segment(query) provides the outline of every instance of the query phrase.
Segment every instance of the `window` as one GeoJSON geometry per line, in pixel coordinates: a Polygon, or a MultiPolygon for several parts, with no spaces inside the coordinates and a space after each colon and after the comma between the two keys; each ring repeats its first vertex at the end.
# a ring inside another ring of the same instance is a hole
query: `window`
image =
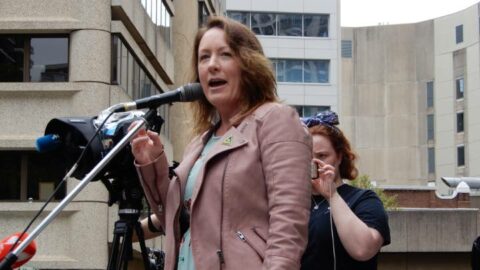
{"type": "MultiPolygon", "coordinates": [[[[118,35],[112,35],[112,84],[119,85],[133,100],[151,96],[162,92],[160,87],[155,82],[150,75],[137,59],[130,49],[129,49],[118,35]]],[[[163,119],[167,119],[168,109],[160,111],[163,119]]],[[[166,135],[168,132],[166,128],[162,128],[162,133],[166,135]]]]}
{"type": "Polygon", "coordinates": [[[304,15],[304,36],[309,37],[328,37],[329,15],[304,15]]]}
{"type": "Polygon", "coordinates": [[[278,35],[281,36],[302,36],[302,16],[299,14],[279,14],[278,17],[278,35]]]}
{"type": "Polygon", "coordinates": [[[288,59],[272,59],[273,67],[277,69],[275,70],[276,76],[278,82],[321,83],[329,83],[329,60],[310,60],[288,59]]]}
{"type": "Polygon", "coordinates": [[[234,11],[229,11],[228,13],[228,17],[241,23],[250,28],[250,13],[246,12],[234,11]]]}
{"type": "Polygon", "coordinates": [[[463,42],[463,25],[460,25],[456,26],[456,42],[457,44],[463,42]]]}
{"type": "Polygon", "coordinates": [[[460,78],[456,79],[456,99],[462,99],[464,96],[464,78],[460,78]]]}
{"type": "Polygon", "coordinates": [[[277,35],[276,28],[277,23],[276,20],[276,16],[275,14],[265,13],[252,13],[251,16],[251,28],[254,33],[258,35],[277,35]]]}
{"type": "Polygon", "coordinates": [[[428,116],[427,114],[427,140],[434,140],[434,116],[433,114],[429,114],[428,116]]]}
{"type": "Polygon", "coordinates": [[[156,25],[158,31],[163,38],[169,48],[171,47],[171,16],[165,5],[162,0],[142,0],[141,3],[150,18],[152,23],[156,25]]]}
{"type": "Polygon", "coordinates": [[[428,81],[426,85],[427,93],[427,108],[432,108],[434,104],[434,99],[433,94],[434,96],[433,87],[433,81],[428,81]]]}
{"type": "Polygon", "coordinates": [[[456,124],[457,128],[457,133],[465,132],[464,131],[464,112],[457,112],[457,118],[456,116],[457,122],[456,124]]]}
{"type": "Polygon", "coordinates": [[[428,173],[430,174],[434,174],[435,172],[435,149],[433,147],[429,147],[428,150],[428,173]]]}
{"type": "Polygon", "coordinates": [[[323,111],[330,110],[330,106],[299,106],[295,105],[297,106],[293,106],[297,111],[300,117],[308,117],[313,116],[323,111]]]}
{"type": "MultiPolygon", "coordinates": [[[[20,200],[25,201],[30,198],[37,200],[46,200],[52,193],[54,189],[64,176],[65,172],[59,169],[58,163],[62,162],[52,155],[48,154],[42,154],[32,151],[0,151],[0,177],[2,180],[2,189],[0,189],[0,200],[20,200]]],[[[65,195],[65,188],[63,187],[54,199],[61,200],[65,195]]]]}
{"type": "Polygon", "coordinates": [[[260,35],[296,36],[315,37],[328,37],[329,33],[329,14],[310,14],[288,13],[262,13],[254,12],[254,13],[239,11],[228,11],[227,15],[231,18],[249,27],[255,34],[260,35]]]}
{"type": "Polygon", "coordinates": [[[458,145],[457,148],[457,166],[460,167],[465,166],[465,146],[463,145],[458,145]]]}
{"type": "Polygon", "coordinates": [[[199,2],[199,26],[202,26],[206,24],[209,14],[210,14],[207,7],[205,2],[199,2]]]}
{"type": "Polygon", "coordinates": [[[304,82],[307,83],[328,83],[329,81],[329,61],[327,60],[304,60],[304,82]]]}
{"type": "Polygon", "coordinates": [[[342,40],[341,43],[341,56],[344,58],[352,58],[352,41],[350,40],[342,40]]]}
{"type": "Polygon", "coordinates": [[[277,76],[277,80],[280,82],[302,82],[303,80],[302,75],[303,77],[303,69],[302,60],[279,59],[276,61],[277,65],[277,70],[276,72],[277,76]]]}
{"type": "Polygon", "coordinates": [[[68,37],[64,36],[17,35],[0,35],[0,82],[64,82],[68,81],[68,37]]]}

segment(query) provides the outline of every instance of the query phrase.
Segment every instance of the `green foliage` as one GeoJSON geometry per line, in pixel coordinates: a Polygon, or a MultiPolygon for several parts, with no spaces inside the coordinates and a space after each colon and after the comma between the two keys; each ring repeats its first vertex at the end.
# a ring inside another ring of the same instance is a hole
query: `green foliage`
{"type": "Polygon", "coordinates": [[[388,195],[381,189],[374,186],[373,185],[370,180],[368,176],[369,175],[360,175],[355,179],[351,181],[350,182],[351,185],[360,188],[373,190],[379,197],[384,205],[385,209],[390,210],[394,210],[398,208],[398,204],[396,199],[396,195],[388,195]]]}

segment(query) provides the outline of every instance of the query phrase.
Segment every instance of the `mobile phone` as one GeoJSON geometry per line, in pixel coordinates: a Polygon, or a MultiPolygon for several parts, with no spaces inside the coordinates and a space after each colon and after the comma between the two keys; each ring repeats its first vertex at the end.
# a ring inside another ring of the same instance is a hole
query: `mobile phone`
{"type": "Polygon", "coordinates": [[[311,163],[311,168],[310,172],[311,174],[311,178],[314,179],[318,178],[318,164],[312,160],[311,163]]]}

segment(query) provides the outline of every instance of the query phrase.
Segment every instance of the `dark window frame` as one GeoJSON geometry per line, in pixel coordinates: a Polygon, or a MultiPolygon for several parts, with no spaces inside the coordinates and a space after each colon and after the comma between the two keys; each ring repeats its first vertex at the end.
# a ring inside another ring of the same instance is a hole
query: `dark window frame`
{"type": "Polygon", "coordinates": [[[456,113],[456,127],[457,133],[461,133],[464,132],[465,127],[464,120],[464,112],[462,111],[456,113]]]}
{"type": "Polygon", "coordinates": [[[464,167],[465,165],[465,145],[457,145],[457,167],[464,167]]]}
{"type": "Polygon", "coordinates": [[[463,99],[465,94],[465,82],[464,77],[459,77],[455,80],[455,84],[456,98],[458,100],[463,99]]]}
{"type": "Polygon", "coordinates": [[[463,36],[463,24],[459,25],[458,24],[455,28],[455,34],[456,40],[456,44],[462,43],[464,41],[463,36]]]}
{"type": "Polygon", "coordinates": [[[432,114],[428,114],[427,117],[427,141],[433,141],[435,138],[435,124],[434,115],[432,114]]]}
{"type": "MultiPolygon", "coordinates": [[[[12,171],[18,177],[12,177],[19,181],[17,181],[2,174],[9,172],[4,172],[1,164],[0,167],[0,175],[2,175],[5,182],[3,184],[10,188],[9,183],[13,183],[16,191],[8,190],[9,195],[3,194],[0,197],[0,201],[27,201],[31,198],[34,200],[46,200],[46,198],[40,198],[40,183],[53,183],[56,188],[66,173],[59,170],[58,164],[60,157],[56,157],[52,154],[48,153],[39,153],[35,151],[25,150],[2,150],[0,153],[0,159],[3,161],[7,160],[19,166],[13,166],[16,172],[12,171]],[[53,179],[45,178],[46,176],[53,179]],[[10,194],[15,191],[15,194],[10,194]],[[52,181],[45,181],[47,180],[54,180],[52,181]]],[[[55,197],[55,200],[60,200],[64,198],[66,194],[66,186],[65,182],[55,197]]]]}
{"type": "Polygon", "coordinates": [[[32,81],[38,83],[44,83],[69,82],[70,76],[70,38],[69,34],[12,34],[0,34],[0,38],[5,37],[3,38],[10,37],[23,37],[23,77],[22,81],[12,81],[10,82],[23,83],[33,82],[30,80],[31,70],[30,69],[31,61],[30,57],[25,57],[25,55],[30,55],[32,46],[31,45],[31,40],[34,38],[65,38],[67,42],[66,47],[67,45],[67,72],[65,81],[32,81]]]}
{"type": "Polygon", "coordinates": [[[435,148],[433,147],[428,147],[427,150],[427,170],[429,174],[434,174],[435,172],[435,148]]]}
{"type": "Polygon", "coordinates": [[[430,81],[426,83],[426,91],[427,93],[426,98],[427,104],[427,108],[433,108],[434,106],[434,82],[432,81],[430,81]]]}

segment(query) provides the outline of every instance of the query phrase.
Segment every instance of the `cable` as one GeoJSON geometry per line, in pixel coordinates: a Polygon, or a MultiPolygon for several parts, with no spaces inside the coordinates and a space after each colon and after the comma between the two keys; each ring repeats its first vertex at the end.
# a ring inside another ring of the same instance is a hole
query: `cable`
{"type": "MultiPolygon", "coordinates": [[[[335,243],[333,229],[334,224],[333,223],[332,208],[330,204],[330,209],[329,213],[330,219],[331,233],[332,245],[333,263],[333,269],[336,270],[336,260],[335,243]]],[[[332,189],[331,187],[332,183],[330,183],[329,191],[330,193],[330,200],[332,197],[332,189]]]]}
{"type": "Polygon", "coordinates": [[[95,137],[97,137],[100,131],[108,119],[112,116],[114,112],[112,110],[108,115],[103,122],[99,126],[94,134],[87,143],[85,147],[82,151],[79,157],[71,168],[63,178],[57,186],[50,196],[29,223],[17,239],[15,243],[10,247],[9,253],[11,253],[17,245],[20,240],[29,229],[35,221],[40,215],[46,207],[52,200],[57,193],[64,184],[71,176],[76,170],[86,151],[92,142],[95,137]]]}

